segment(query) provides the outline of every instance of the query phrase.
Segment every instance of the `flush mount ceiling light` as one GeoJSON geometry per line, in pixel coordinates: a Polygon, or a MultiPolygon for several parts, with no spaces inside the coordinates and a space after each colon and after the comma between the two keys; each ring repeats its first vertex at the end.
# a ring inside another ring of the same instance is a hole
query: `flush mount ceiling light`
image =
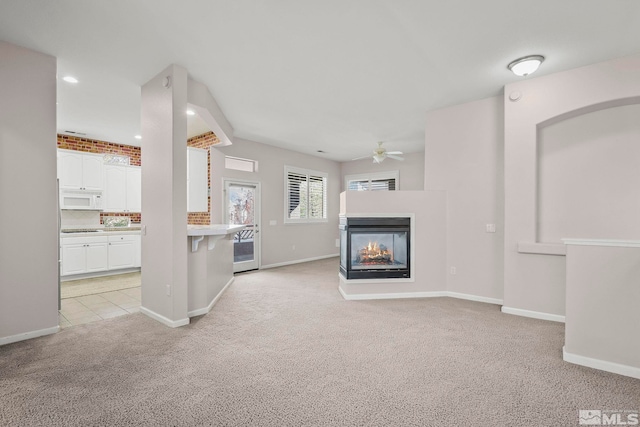
{"type": "Polygon", "coordinates": [[[142,136],[140,135],[135,135],[134,138],[138,140],[141,140],[142,138],[142,136]]]}
{"type": "Polygon", "coordinates": [[[63,80],[69,83],[78,83],[78,80],[75,78],[71,76],[66,76],[62,78],[64,79],[63,80]]]}
{"type": "Polygon", "coordinates": [[[545,58],[540,55],[531,55],[524,57],[520,58],[512,62],[508,65],[508,69],[512,71],[515,75],[520,76],[527,76],[531,74],[536,71],[545,58]]]}
{"type": "Polygon", "coordinates": [[[195,114],[196,113],[192,110],[188,110],[187,109],[186,114],[190,116],[194,116],[195,114]]]}

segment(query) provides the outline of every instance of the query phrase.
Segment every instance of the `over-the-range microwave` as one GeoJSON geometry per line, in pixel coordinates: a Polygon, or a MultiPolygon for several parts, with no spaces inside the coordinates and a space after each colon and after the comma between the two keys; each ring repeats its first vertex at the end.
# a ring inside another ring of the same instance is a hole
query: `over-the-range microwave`
{"type": "Polygon", "coordinates": [[[91,190],[69,189],[60,189],[60,209],[65,210],[103,210],[102,195],[102,190],[91,190]]]}

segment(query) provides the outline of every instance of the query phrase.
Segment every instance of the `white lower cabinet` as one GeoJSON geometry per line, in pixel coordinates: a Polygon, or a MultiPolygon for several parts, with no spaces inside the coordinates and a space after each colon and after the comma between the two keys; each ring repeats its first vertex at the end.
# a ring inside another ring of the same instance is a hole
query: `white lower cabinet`
{"type": "Polygon", "coordinates": [[[135,243],[135,255],[136,255],[134,268],[135,267],[141,267],[141,236],[139,235],[135,235],[137,236],[133,236],[136,238],[135,243]]]}
{"type": "Polygon", "coordinates": [[[119,236],[108,236],[108,268],[110,269],[134,268],[136,261],[136,251],[135,236],[130,236],[123,235],[119,236]]]}
{"type": "Polygon", "coordinates": [[[103,237],[88,237],[66,238],[62,238],[62,276],[69,275],[86,273],[104,271],[108,269],[107,236],[103,237]]]}
{"type": "Polygon", "coordinates": [[[140,261],[141,235],[119,235],[80,237],[66,237],[61,239],[62,268],[61,275],[66,276],[123,269],[140,267],[140,261]]]}

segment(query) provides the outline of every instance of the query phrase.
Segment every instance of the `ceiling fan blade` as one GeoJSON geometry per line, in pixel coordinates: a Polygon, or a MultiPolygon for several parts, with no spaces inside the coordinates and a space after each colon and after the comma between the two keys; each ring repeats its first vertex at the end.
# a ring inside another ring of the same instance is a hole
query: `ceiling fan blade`
{"type": "Polygon", "coordinates": [[[369,155],[368,155],[367,156],[363,156],[356,158],[350,160],[352,161],[363,159],[372,157],[369,155]]]}
{"type": "Polygon", "coordinates": [[[387,154],[396,155],[401,155],[404,153],[400,151],[388,151],[387,154]]]}
{"type": "Polygon", "coordinates": [[[397,160],[402,161],[404,160],[404,158],[391,154],[387,153],[387,157],[397,160]]]}

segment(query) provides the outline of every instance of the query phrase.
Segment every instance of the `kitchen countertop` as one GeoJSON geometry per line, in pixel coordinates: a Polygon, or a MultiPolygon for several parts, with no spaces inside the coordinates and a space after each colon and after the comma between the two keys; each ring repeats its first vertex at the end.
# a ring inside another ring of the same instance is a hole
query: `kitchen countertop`
{"type": "Polygon", "coordinates": [[[110,234],[140,234],[141,230],[141,226],[138,224],[127,227],[117,227],[91,226],[63,227],[60,232],[61,237],[75,237],[100,236],[110,234]]]}

